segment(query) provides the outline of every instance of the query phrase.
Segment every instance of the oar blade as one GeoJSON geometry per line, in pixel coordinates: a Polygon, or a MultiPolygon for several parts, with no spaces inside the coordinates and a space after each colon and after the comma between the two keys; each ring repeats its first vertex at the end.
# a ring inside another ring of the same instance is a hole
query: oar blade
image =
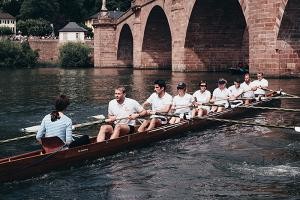
{"type": "Polygon", "coordinates": [[[300,132],[300,127],[295,127],[295,131],[298,132],[300,132]]]}
{"type": "Polygon", "coordinates": [[[103,119],[105,119],[105,116],[103,115],[94,115],[96,116],[91,116],[91,118],[98,119],[98,120],[103,119]]]}
{"type": "Polygon", "coordinates": [[[36,133],[38,130],[40,126],[41,125],[37,125],[33,126],[24,128],[21,129],[21,132],[28,133],[36,133]]]}

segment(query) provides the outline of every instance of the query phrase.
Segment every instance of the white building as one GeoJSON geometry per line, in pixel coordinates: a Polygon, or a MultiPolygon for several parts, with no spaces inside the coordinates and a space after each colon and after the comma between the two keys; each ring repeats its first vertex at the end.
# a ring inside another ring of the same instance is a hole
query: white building
{"type": "Polygon", "coordinates": [[[66,26],[59,30],[59,43],[70,42],[84,42],[85,34],[83,33],[87,32],[87,30],[79,26],[77,23],[73,22],[69,22],[66,26]]]}
{"type": "Polygon", "coordinates": [[[5,13],[1,11],[0,12],[0,27],[7,27],[11,29],[14,34],[16,34],[16,18],[11,15],[7,13],[5,13]]]}

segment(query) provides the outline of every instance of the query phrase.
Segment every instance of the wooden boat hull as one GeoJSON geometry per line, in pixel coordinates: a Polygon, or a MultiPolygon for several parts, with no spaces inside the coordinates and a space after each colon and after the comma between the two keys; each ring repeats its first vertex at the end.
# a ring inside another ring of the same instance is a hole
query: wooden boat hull
{"type": "MultiPolygon", "coordinates": [[[[204,119],[193,119],[191,120],[185,120],[177,124],[159,127],[149,131],[123,136],[117,139],[109,140],[99,143],[95,143],[95,138],[91,138],[91,144],[85,145],[78,147],[64,150],[60,149],[52,153],[42,154],[41,151],[36,151],[8,158],[0,159],[0,182],[5,182],[30,178],[54,170],[64,168],[82,163],[82,161],[89,160],[113,154],[117,152],[166,138],[191,130],[201,130],[213,125],[218,125],[218,122],[209,121],[204,119]]],[[[247,108],[233,108],[220,113],[214,113],[209,117],[214,116],[220,118],[234,118],[243,114],[247,108]]],[[[279,99],[262,101],[257,104],[260,106],[270,106],[281,103],[279,99]]]]}

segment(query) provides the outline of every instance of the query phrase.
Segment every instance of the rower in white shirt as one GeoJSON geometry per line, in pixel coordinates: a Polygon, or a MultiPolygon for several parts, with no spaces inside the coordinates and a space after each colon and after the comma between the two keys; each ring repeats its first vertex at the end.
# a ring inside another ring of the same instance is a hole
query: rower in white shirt
{"type": "Polygon", "coordinates": [[[209,101],[211,102],[218,106],[216,106],[212,106],[211,111],[214,112],[220,112],[224,110],[226,106],[227,108],[229,105],[228,101],[230,97],[230,92],[226,87],[227,82],[224,78],[220,78],[218,81],[218,88],[217,88],[213,91],[213,95],[211,100],[209,101]],[[219,106],[217,105],[221,105],[219,106]]]}
{"type": "Polygon", "coordinates": [[[230,86],[228,89],[230,92],[231,93],[230,98],[232,100],[234,100],[240,97],[242,97],[240,96],[244,93],[244,89],[240,86],[241,84],[241,80],[237,78],[237,79],[234,80],[234,85],[230,86]]]}
{"type": "Polygon", "coordinates": [[[155,115],[155,113],[168,113],[171,107],[172,103],[172,96],[166,92],[166,85],[165,81],[161,80],[156,80],[154,83],[154,93],[150,95],[150,96],[143,104],[143,108],[149,105],[153,106],[151,110],[147,110],[147,114],[152,114],[152,115],[149,120],[145,120],[141,125],[138,130],[138,132],[143,132],[147,130],[148,131],[154,128],[162,125],[167,123],[167,119],[165,116],[159,115],[155,115]]]}
{"type": "Polygon", "coordinates": [[[256,89],[254,92],[255,96],[265,96],[266,92],[265,90],[268,89],[268,82],[267,80],[263,78],[263,73],[259,73],[261,72],[257,73],[257,80],[253,81],[253,85],[257,88],[256,89]]]}
{"type": "Polygon", "coordinates": [[[254,91],[255,89],[256,91],[256,88],[253,83],[254,82],[251,82],[250,76],[247,72],[244,76],[244,81],[241,85],[241,88],[243,88],[244,92],[242,96],[244,99],[245,97],[245,103],[246,105],[252,102],[253,101],[251,100],[255,98],[254,91]]]}
{"type": "Polygon", "coordinates": [[[200,89],[196,91],[193,95],[194,99],[195,99],[195,103],[194,103],[197,107],[193,109],[192,113],[192,117],[194,117],[197,115],[198,117],[202,117],[204,115],[208,114],[210,111],[210,106],[204,105],[203,104],[208,104],[211,98],[211,92],[207,90],[207,83],[204,81],[200,81],[199,88],[200,86],[200,89]]]}
{"type": "Polygon", "coordinates": [[[184,119],[184,115],[191,115],[191,111],[190,107],[193,104],[194,100],[193,96],[187,93],[186,92],[186,84],[182,82],[179,82],[177,86],[178,95],[176,95],[173,99],[173,101],[171,109],[176,111],[174,113],[174,114],[178,114],[181,116],[179,117],[172,117],[169,122],[171,124],[179,123],[181,119],[184,119]]]}
{"type": "Polygon", "coordinates": [[[97,138],[97,142],[101,142],[105,140],[108,135],[110,139],[114,139],[127,134],[132,134],[135,130],[135,123],[136,125],[135,118],[146,115],[146,110],[135,100],[126,97],[126,89],[123,87],[117,87],[115,90],[115,98],[109,102],[108,111],[108,120],[104,120],[110,124],[101,125],[97,138]],[[125,118],[123,119],[118,119],[119,118],[125,118]]]}

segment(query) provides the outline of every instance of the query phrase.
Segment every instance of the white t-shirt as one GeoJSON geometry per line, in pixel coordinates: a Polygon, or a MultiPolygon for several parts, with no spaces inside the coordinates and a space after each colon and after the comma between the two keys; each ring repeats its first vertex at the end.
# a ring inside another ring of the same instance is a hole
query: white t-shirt
{"type": "Polygon", "coordinates": [[[233,85],[228,88],[229,92],[230,90],[231,96],[237,97],[241,94],[242,94],[244,90],[243,89],[242,87],[236,88],[236,86],[234,85],[233,85]]]}
{"type": "MultiPolygon", "coordinates": [[[[257,80],[253,81],[253,85],[257,87],[268,87],[268,82],[267,80],[263,78],[262,80],[257,80]]],[[[254,91],[254,94],[261,95],[265,95],[266,91],[265,93],[265,90],[258,88],[256,88],[258,89],[254,91]]]]}
{"type": "Polygon", "coordinates": [[[230,91],[226,88],[225,87],[222,91],[220,88],[216,88],[213,92],[213,97],[215,97],[215,104],[228,104],[228,100],[225,100],[229,98],[227,97],[230,97],[230,91]]]}
{"type": "Polygon", "coordinates": [[[165,92],[164,96],[163,96],[160,98],[157,93],[155,93],[151,94],[149,98],[145,101],[151,104],[152,106],[152,110],[155,111],[159,111],[163,109],[164,108],[169,105],[169,106],[172,105],[172,96],[169,94],[165,92]]]}
{"type": "Polygon", "coordinates": [[[252,89],[254,86],[253,82],[251,82],[248,84],[245,82],[243,82],[240,87],[243,88],[244,92],[242,96],[246,98],[253,98],[255,97],[254,92],[253,90],[252,92],[252,89]]]}
{"type": "Polygon", "coordinates": [[[211,92],[207,90],[206,89],[203,93],[199,90],[197,90],[193,95],[194,98],[196,98],[196,102],[199,103],[209,103],[209,102],[211,98],[211,92]]]}
{"type": "MultiPolygon", "coordinates": [[[[108,114],[111,115],[115,116],[118,118],[127,117],[132,114],[135,113],[141,112],[143,109],[143,107],[135,100],[129,98],[125,98],[124,102],[121,104],[118,103],[116,99],[110,101],[109,103],[108,110],[108,114]]],[[[119,123],[126,124],[134,126],[135,124],[135,120],[123,119],[121,120],[117,120],[114,122],[115,124],[119,123]]]]}
{"type": "Polygon", "coordinates": [[[176,114],[181,114],[188,113],[192,110],[188,107],[185,106],[190,106],[194,100],[193,96],[189,94],[185,93],[185,95],[184,96],[180,96],[178,95],[173,98],[173,106],[174,106],[176,110],[175,111],[176,114]],[[185,107],[184,108],[180,108],[181,107],[185,107]],[[176,107],[180,107],[178,108],[176,107]]]}

